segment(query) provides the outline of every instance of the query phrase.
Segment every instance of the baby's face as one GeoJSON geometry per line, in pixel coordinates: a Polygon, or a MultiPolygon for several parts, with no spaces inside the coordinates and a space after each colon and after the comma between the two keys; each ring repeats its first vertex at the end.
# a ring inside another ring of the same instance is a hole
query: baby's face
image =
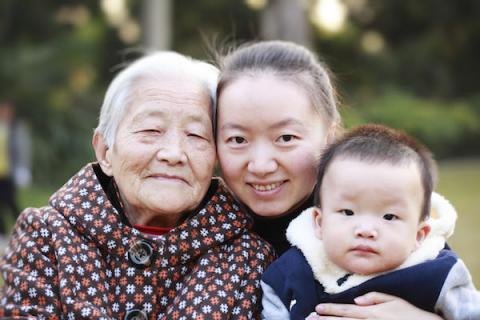
{"type": "Polygon", "coordinates": [[[394,165],[387,163],[369,163],[354,159],[344,159],[340,158],[332,161],[324,177],[321,189],[322,207],[316,215],[316,236],[323,240],[328,257],[336,264],[342,268],[352,273],[363,274],[369,274],[387,271],[395,268],[402,264],[428,232],[427,227],[422,227],[419,220],[423,201],[423,191],[419,169],[414,163],[399,165],[394,165]]]}

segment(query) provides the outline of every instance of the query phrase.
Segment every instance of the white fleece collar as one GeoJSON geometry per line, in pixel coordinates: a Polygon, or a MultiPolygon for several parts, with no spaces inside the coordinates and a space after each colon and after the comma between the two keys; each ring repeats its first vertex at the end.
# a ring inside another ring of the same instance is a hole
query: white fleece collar
{"type": "MultiPolygon", "coordinates": [[[[354,274],[350,276],[339,286],[336,281],[349,273],[331,262],[327,257],[323,245],[323,241],[315,237],[314,232],[313,208],[309,208],[304,211],[296,218],[292,221],[287,229],[286,234],[288,240],[292,245],[297,247],[301,250],[307,261],[312,268],[314,276],[324,287],[326,292],[331,294],[340,292],[360,284],[368,280],[381,274],[381,273],[366,275],[354,274]]],[[[418,248],[407,258],[405,262],[396,269],[401,269],[435,258],[444,247],[446,239],[452,235],[454,230],[457,214],[453,206],[442,196],[434,192],[431,199],[431,216],[426,223],[431,226],[431,231],[418,248]]]]}

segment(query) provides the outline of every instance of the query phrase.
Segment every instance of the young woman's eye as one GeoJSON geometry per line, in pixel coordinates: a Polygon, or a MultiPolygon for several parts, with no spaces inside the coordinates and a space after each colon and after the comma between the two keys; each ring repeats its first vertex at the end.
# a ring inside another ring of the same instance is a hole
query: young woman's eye
{"type": "Polygon", "coordinates": [[[284,134],[286,135],[281,135],[277,140],[280,142],[290,142],[294,140],[295,138],[295,136],[290,134],[284,134]]]}
{"type": "Polygon", "coordinates": [[[246,139],[240,136],[236,136],[228,138],[227,142],[231,142],[237,144],[242,144],[246,143],[246,139]]]}
{"type": "Polygon", "coordinates": [[[384,214],[383,218],[386,220],[390,221],[398,219],[398,218],[399,217],[394,214],[384,214]]]}
{"type": "Polygon", "coordinates": [[[352,210],[348,209],[342,209],[341,212],[342,213],[346,216],[353,216],[354,214],[354,212],[352,210]]]}

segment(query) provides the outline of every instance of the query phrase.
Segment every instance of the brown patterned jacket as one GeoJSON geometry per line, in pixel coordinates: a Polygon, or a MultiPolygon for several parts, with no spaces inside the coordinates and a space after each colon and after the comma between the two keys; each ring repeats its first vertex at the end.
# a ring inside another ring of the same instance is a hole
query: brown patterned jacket
{"type": "Polygon", "coordinates": [[[112,204],[104,190],[97,175],[101,172],[95,164],[90,164],[85,167],[50,198],[49,205],[38,209],[32,208],[26,209],[18,219],[6,254],[0,262],[1,271],[5,282],[0,294],[0,317],[23,316],[41,319],[248,319],[257,318],[261,301],[260,278],[265,268],[273,260],[273,250],[265,241],[249,231],[252,224],[250,217],[241,211],[232,197],[219,179],[213,179],[208,196],[202,207],[180,225],[165,235],[159,236],[142,233],[128,225],[112,204]]]}

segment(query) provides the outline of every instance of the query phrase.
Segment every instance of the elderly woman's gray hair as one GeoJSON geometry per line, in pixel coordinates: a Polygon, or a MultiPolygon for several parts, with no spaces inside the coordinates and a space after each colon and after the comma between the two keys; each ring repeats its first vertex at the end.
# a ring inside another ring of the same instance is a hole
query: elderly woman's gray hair
{"type": "Polygon", "coordinates": [[[138,60],[117,75],[111,83],[107,90],[101,109],[98,126],[95,130],[101,133],[107,146],[112,146],[115,142],[115,136],[116,132],[134,92],[135,86],[139,81],[154,81],[160,79],[165,76],[182,76],[187,78],[192,81],[198,81],[204,86],[210,97],[212,114],[212,121],[215,114],[216,93],[216,89],[218,77],[218,69],[212,65],[174,52],[165,51],[150,54],[138,60]]]}

